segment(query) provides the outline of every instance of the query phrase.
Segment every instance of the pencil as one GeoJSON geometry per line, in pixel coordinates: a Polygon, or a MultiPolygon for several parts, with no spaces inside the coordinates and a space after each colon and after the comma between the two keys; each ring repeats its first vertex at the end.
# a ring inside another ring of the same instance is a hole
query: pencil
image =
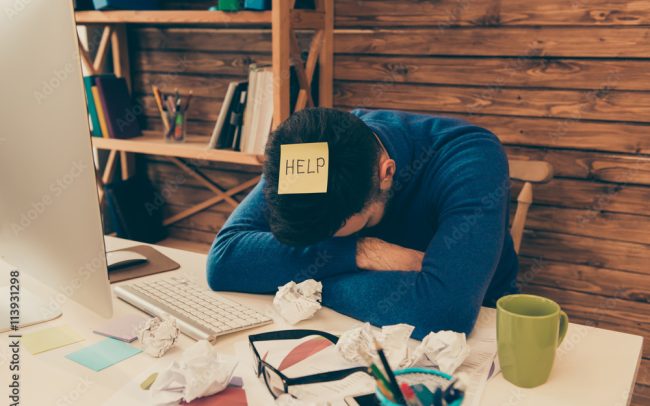
{"type": "Polygon", "coordinates": [[[392,370],[389,365],[383,350],[377,340],[375,338],[374,342],[376,350],[383,365],[385,372],[389,379],[391,392],[393,392],[396,402],[401,404],[405,402],[404,398],[399,388],[399,386],[395,376],[392,370]]]}
{"type": "Polygon", "coordinates": [[[168,132],[169,128],[169,123],[168,118],[165,112],[161,95],[159,88],[157,86],[153,85],[152,87],[155,100],[165,128],[168,132]]]}
{"type": "Polygon", "coordinates": [[[385,377],[378,368],[375,364],[372,364],[369,369],[371,373],[376,379],[380,383],[386,388],[390,388],[391,386],[389,382],[387,381],[385,377]]]}

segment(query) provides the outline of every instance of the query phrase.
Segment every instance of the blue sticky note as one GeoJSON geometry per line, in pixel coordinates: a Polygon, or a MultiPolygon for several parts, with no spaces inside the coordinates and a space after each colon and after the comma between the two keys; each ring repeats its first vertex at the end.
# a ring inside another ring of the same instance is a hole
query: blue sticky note
{"type": "Polygon", "coordinates": [[[141,350],[121,341],[109,338],[65,356],[67,358],[95,371],[100,371],[108,367],[128,358],[141,352],[141,350]]]}

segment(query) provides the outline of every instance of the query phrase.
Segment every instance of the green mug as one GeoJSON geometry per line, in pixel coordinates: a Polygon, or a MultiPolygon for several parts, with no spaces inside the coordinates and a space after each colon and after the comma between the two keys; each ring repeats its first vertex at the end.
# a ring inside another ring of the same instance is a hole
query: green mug
{"type": "Polygon", "coordinates": [[[550,374],[553,365],[556,349],[565,337],[568,327],[568,316],[555,301],[539,296],[522,294],[515,294],[502,297],[497,302],[497,338],[499,362],[505,379],[519,387],[530,388],[538,386],[546,382],[550,374]]]}

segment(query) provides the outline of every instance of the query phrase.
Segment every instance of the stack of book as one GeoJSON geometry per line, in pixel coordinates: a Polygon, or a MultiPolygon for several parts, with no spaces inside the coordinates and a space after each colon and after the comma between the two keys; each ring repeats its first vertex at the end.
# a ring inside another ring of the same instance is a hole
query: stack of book
{"type": "Polygon", "coordinates": [[[136,109],[133,104],[124,78],[118,78],[114,75],[95,75],[84,77],[88,111],[91,134],[96,137],[124,139],[142,135],[138,119],[142,109],[136,109]]]}
{"type": "MultiPolygon", "coordinates": [[[[230,83],[209,143],[208,147],[214,149],[230,149],[250,154],[263,155],[272,125],[273,117],[273,100],[274,92],[272,66],[252,64],[249,69],[249,76],[248,81],[230,83]]],[[[292,66],[291,71],[291,85],[290,104],[292,108],[295,104],[299,87],[295,71],[292,66]]]]}

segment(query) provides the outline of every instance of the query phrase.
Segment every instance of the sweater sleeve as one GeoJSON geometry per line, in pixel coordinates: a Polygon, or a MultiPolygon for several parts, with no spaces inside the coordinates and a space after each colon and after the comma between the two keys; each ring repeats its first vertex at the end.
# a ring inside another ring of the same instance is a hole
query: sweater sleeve
{"type": "Polygon", "coordinates": [[[264,180],[262,180],[235,210],[217,236],[208,255],[207,266],[207,282],[213,290],[234,291],[252,293],[274,293],[278,287],[291,281],[299,282],[308,279],[322,280],[324,278],[358,271],[355,258],[357,237],[332,238],[317,244],[306,247],[293,247],[282,244],[271,233],[264,214],[265,204],[262,188],[264,180]]]}
{"type": "Polygon", "coordinates": [[[414,337],[421,338],[432,331],[451,330],[468,333],[472,330],[488,287],[498,264],[503,245],[509,195],[509,182],[507,160],[499,143],[494,137],[478,136],[457,144],[438,156],[436,160],[443,159],[442,164],[421,184],[431,187],[430,202],[438,220],[436,231],[426,250],[421,272],[377,272],[365,271],[349,275],[332,276],[324,281],[323,301],[325,305],[350,316],[379,326],[398,323],[407,323],[415,326],[414,337]]]}

